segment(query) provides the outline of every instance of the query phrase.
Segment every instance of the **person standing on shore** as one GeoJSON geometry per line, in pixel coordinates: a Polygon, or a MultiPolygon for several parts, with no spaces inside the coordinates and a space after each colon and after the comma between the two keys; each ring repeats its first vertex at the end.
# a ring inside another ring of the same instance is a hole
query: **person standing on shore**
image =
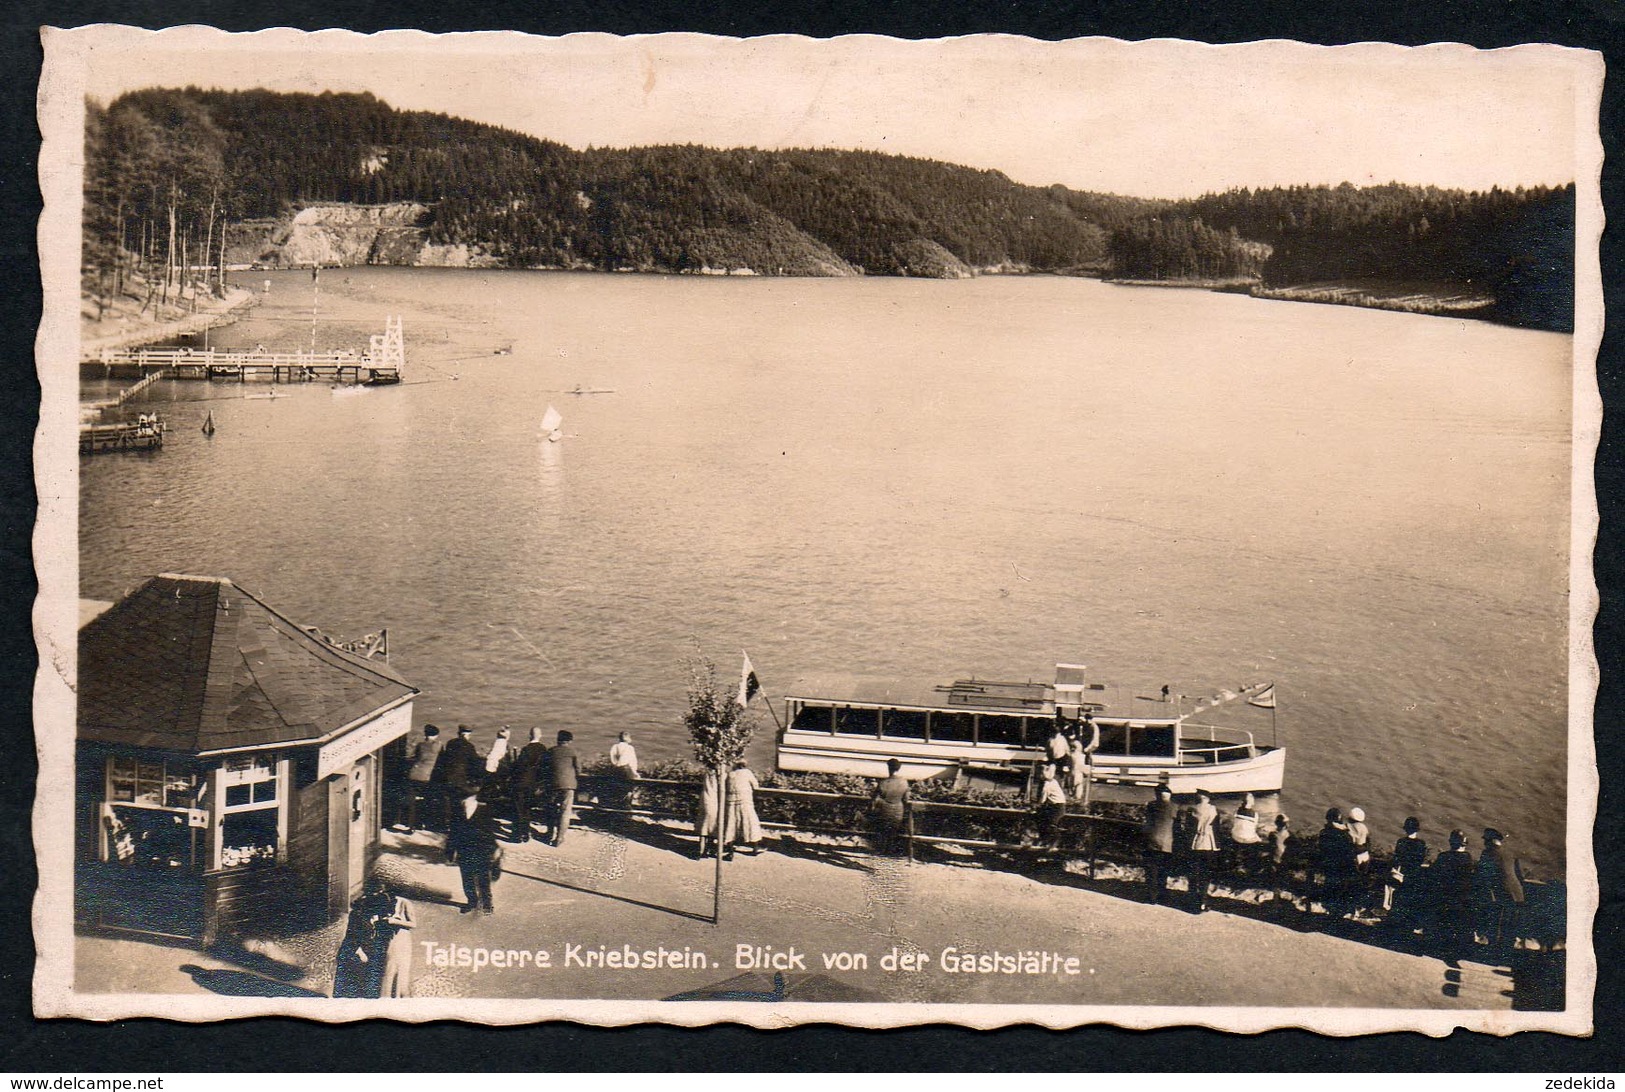
{"type": "Polygon", "coordinates": [[[411,972],[413,939],[410,932],[415,926],[411,903],[405,897],[385,891],[391,902],[389,914],[380,923],[380,935],[383,946],[383,958],[380,973],[379,997],[387,999],[407,998],[411,996],[411,972]]]}
{"type": "Polygon", "coordinates": [[[1471,907],[1473,887],[1474,861],[1467,847],[1467,838],[1464,832],[1454,829],[1449,836],[1449,849],[1439,855],[1429,869],[1434,899],[1434,921],[1431,930],[1434,946],[1441,959],[1459,959],[1471,938],[1471,907]]]}
{"type": "Polygon", "coordinates": [[[433,779],[440,787],[447,826],[457,821],[456,810],[463,799],[476,791],[478,780],[474,773],[475,768],[483,769],[481,759],[472,740],[472,729],[466,725],[459,725],[457,736],[445,744],[437,759],[433,779]]]}
{"type": "Polygon", "coordinates": [[[1049,762],[1043,768],[1039,802],[1036,817],[1039,840],[1043,845],[1054,847],[1058,841],[1061,820],[1067,809],[1067,795],[1060,785],[1057,766],[1049,762]]]}
{"type": "Polygon", "coordinates": [[[485,758],[484,763],[485,778],[489,780],[504,771],[505,765],[512,761],[509,753],[511,730],[509,726],[503,725],[498,731],[490,751],[485,758]]]}
{"type": "MultiPolygon", "coordinates": [[[[613,772],[617,780],[615,805],[626,810],[636,805],[636,793],[635,784],[640,778],[637,755],[629,732],[621,731],[618,740],[610,749],[608,757],[613,772]]],[[[630,821],[630,816],[625,816],[626,821],[630,821]]]]}
{"type": "Polygon", "coordinates": [[[1354,864],[1357,872],[1363,876],[1368,870],[1371,859],[1370,848],[1370,833],[1365,821],[1366,815],[1361,807],[1356,806],[1349,809],[1347,826],[1354,851],[1354,864]]]}
{"type": "Polygon", "coordinates": [[[1214,828],[1218,812],[1211,802],[1210,792],[1199,788],[1197,803],[1192,812],[1193,827],[1190,845],[1192,864],[1190,875],[1190,897],[1196,912],[1201,913],[1208,909],[1214,861],[1219,851],[1214,828]]]}
{"type": "Polygon", "coordinates": [[[1283,898],[1295,904],[1295,896],[1288,881],[1286,862],[1288,846],[1291,836],[1288,816],[1281,812],[1276,818],[1268,836],[1268,856],[1273,900],[1283,898]]]}
{"type": "Polygon", "coordinates": [[[460,912],[466,914],[481,910],[488,914],[494,912],[491,878],[498,847],[486,816],[479,813],[477,797],[469,796],[459,802],[447,839],[447,855],[458,865],[466,901],[460,912]]]}
{"type": "Polygon", "coordinates": [[[573,820],[573,807],[579,780],[579,758],[573,746],[573,732],[562,730],[557,733],[555,747],[549,752],[548,771],[550,791],[549,842],[556,847],[561,846],[573,820]]]}
{"type": "Polygon", "coordinates": [[[1234,814],[1229,829],[1229,840],[1231,852],[1230,868],[1251,875],[1257,869],[1259,850],[1263,843],[1263,839],[1258,828],[1258,815],[1253,794],[1247,793],[1234,814]]]}
{"type": "Polygon", "coordinates": [[[1494,827],[1483,830],[1483,850],[1475,874],[1476,932],[1483,935],[1492,946],[1497,946],[1506,938],[1516,943],[1521,925],[1520,912],[1525,900],[1521,861],[1507,858],[1503,846],[1505,836],[1494,827]]]}
{"type": "Polygon", "coordinates": [[[1422,880],[1428,852],[1427,844],[1420,836],[1420,821],[1413,815],[1405,820],[1403,826],[1404,834],[1395,844],[1388,876],[1384,884],[1383,905],[1387,913],[1386,923],[1409,934],[1414,926],[1416,900],[1422,880]]]}
{"type": "Polygon", "coordinates": [[[1175,810],[1170,787],[1160,783],[1156,788],[1153,800],[1147,806],[1143,826],[1145,875],[1148,888],[1148,902],[1159,905],[1166,895],[1166,881],[1174,845],[1175,810]]]}
{"type": "Polygon", "coordinates": [[[1082,801],[1085,795],[1085,789],[1088,777],[1089,757],[1081,735],[1074,735],[1069,742],[1069,752],[1066,769],[1068,794],[1072,800],[1082,801]]]}
{"type": "Polygon", "coordinates": [[[1047,761],[1058,768],[1068,760],[1070,748],[1060,719],[1058,715],[1052,727],[1052,733],[1048,739],[1046,746],[1046,753],[1047,761]]]}
{"type": "Polygon", "coordinates": [[[698,857],[702,858],[721,853],[722,818],[720,812],[720,789],[716,769],[707,769],[702,777],[695,822],[698,845],[698,857]]]}
{"type": "Polygon", "coordinates": [[[724,835],[724,859],[732,859],[736,844],[748,846],[753,856],[758,853],[763,831],[754,804],[754,792],[760,787],[758,778],[743,760],[737,762],[729,776],[727,829],[724,835]]]}
{"type": "Polygon", "coordinates": [[[443,744],[438,726],[428,723],[424,728],[424,737],[413,751],[407,776],[408,796],[405,824],[407,833],[413,833],[429,815],[434,814],[439,801],[435,798],[436,788],[431,782],[443,744]]]}
{"type": "Polygon", "coordinates": [[[1340,917],[1353,911],[1351,895],[1355,875],[1353,843],[1340,808],[1333,807],[1327,810],[1325,824],[1319,835],[1317,862],[1317,868],[1322,878],[1320,893],[1322,903],[1328,913],[1340,917]]]}
{"type": "Polygon", "coordinates": [[[548,749],[542,741],[542,728],[533,726],[529,734],[529,742],[518,751],[510,770],[510,790],[513,812],[512,839],[520,843],[527,843],[531,840],[533,821],[538,818],[534,800],[536,785],[546,766],[548,749]]]}
{"type": "Polygon", "coordinates": [[[910,783],[900,775],[901,762],[894,758],[887,761],[888,776],[878,782],[871,799],[871,811],[876,827],[878,849],[885,854],[897,855],[899,846],[905,843],[910,795],[910,783]]]}

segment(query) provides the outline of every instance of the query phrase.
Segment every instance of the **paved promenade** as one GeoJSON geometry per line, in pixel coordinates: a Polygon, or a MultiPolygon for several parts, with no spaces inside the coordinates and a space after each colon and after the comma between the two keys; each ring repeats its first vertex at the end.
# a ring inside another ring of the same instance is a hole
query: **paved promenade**
{"type": "MultiPolygon", "coordinates": [[[[508,845],[494,915],[460,913],[459,873],[442,859],[439,836],[387,834],[382,872],[415,901],[413,992],[424,997],[659,999],[708,988],[771,991],[775,956],[795,999],[849,1001],[1510,1009],[1513,983],[1509,970],[1475,963],[1452,964],[1350,938],[1376,937],[1375,928],[1220,898],[1205,916],[1139,902],[1139,885],[1054,872],[1044,878],[945,864],[907,864],[804,839],[727,863],[721,925],[710,923],[712,862],[692,859],[692,840],[668,829],[639,823],[635,841],[577,828],[562,849],[508,845]]],[[[302,996],[327,994],[341,925],[232,959],[125,939],[81,937],[76,977],[79,990],[302,996]]]]}

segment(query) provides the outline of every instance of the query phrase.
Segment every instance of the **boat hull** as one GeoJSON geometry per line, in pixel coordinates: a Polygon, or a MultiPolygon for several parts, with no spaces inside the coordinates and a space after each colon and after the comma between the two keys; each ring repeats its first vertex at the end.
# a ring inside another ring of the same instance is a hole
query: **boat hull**
{"type": "MultiPolygon", "coordinates": [[[[776,763],[781,771],[843,774],[874,778],[887,776],[887,762],[895,757],[902,765],[900,774],[911,781],[968,772],[1023,773],[1042,757],[1038,750],[1016,747],[996,748],[980,745],[970,748],[858,738],[839,738],[823,733],[798,732],[792,729],[781,734],[776,763]]],[[[1097,785],[1134,797],[1148,797],[1156,785],[1166,782],[1175,794],[1193,793],[1202,788],[1214,794],[1274,793],[1283,786],[1286,750],[1279,747],[1255,747],[1248,756],[1220,761],[1183,762],[1170,758],[1095,755],[1091,780],[1097,785]]]]}

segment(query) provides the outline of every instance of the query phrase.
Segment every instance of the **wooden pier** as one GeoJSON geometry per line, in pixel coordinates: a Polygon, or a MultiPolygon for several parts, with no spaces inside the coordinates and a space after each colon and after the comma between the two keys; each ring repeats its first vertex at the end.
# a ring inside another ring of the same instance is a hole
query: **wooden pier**
{"type": "Polygon", "coordinates": [[[366,353],[343,350],[319,353],[173,348],[106,349],[88,363],[105,365],[108,369],[127,368],[141,371],[143,378],[138,388],[161,376],[175,379],[285,383],[318,381],[372,385],[400,383],[404,368],[404,341],[400,317],[392,316],[387,320],[385,333],[372,335],[366,353]]]}

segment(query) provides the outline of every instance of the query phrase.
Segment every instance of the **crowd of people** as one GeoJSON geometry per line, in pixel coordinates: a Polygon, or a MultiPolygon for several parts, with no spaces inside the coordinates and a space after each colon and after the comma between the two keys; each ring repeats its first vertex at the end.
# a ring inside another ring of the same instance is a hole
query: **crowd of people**
{"type": "MultiPolygon", "coordinates": [[[[1387,859],[1374,856],[1364,810],[1330,808],[1318,836],[1297,842],[1286,814],[1263,820],[1250,794],[1230,814],[1222,814],[1205,789],[1179,803],[1165,783],[1156,788],[1140,825],[1148,902],[1174,902],[1171,879],[1185,877],[1184,906],[1197,914],[1210,909],[1216,878],[1238,879],[1295,909],[1380,924],[1409,939],[1418,934],[1443,958],[1460,958],[1479,944],[1510,945],[1524,939],[1525,869],[1505,848],[1506,836],[1493,828],[1482,831],[1483,850],[1475,862],[1463,831],[1449,831],[1447,848],[1431,857],[1419,820],[1411,816],[1387,859]]],[[[517,747],[507,726],[499,730],[490,748],[482,753],[465,725],[449,739],[432,723],[392,772],[393,827],[401,832],[443,832],[445,857],[460,869],[466,914],[494,912],[492,882],[502,874],[502,842],[561,846],[571,830],[583,769],[571,731],[557,731],[550,746],[538,727],[517,747]]],[[[334,996],[403,996],[409,979],[411,906],[373,879],[354,903],[339,954],[334,996]]],[[[692,818],[698,856],[732,859],[737,851],[759,852],[764,830],[756,810],[757,775],[741,760],[721,778],[711,770],[701,780],[692,818]]],[[[1087,799],[1090,756],[1099,741],[1098,729],[1088,719],[1057,727],[1035,776],[1035,821],[1042,844],[1058,845],[1064,818],[1074,804],[1087,799]]],[[[869,804],[870,835],[878,853],[901,854],[910,840],[911,788],[894,758],[885,777],[876,781],[869,804]]],[[[612,824],[638,807],[641,775],[631,735],[623,731],[608,752],[608,776],[598,783],[596,804],[612,824]]]]}
{"type": "Polygon", "coordinates": [[[1443,958],[1460,958],[1481,944],[1497,947],[1535,940],[1524,918],[1527,879],[1522,863],[1505,849],[1506,835],[1491,827],[1482,832],[1482,852],[1475,862],[1464,831],[1449,831],[1447,847],[1431,858],[1419,818],[1407,817],[1402,833],[1385,862],[1374,857],[1365,812],[1359,807],[1328,809],[1323,827],[1303,852],[1292,854],[1290,817],[1278,813],[1270,824],[1261,823],[1252,795],[1247,795],[1222,831],[1218,812],[1207,791],[1198,791],[1193,801],[1176,804],[1168,785],[1159,785],[1146,809],[1142,826],[1143,855],[1148,902],[1171,901],[1170,877],[1186,876],[1185,905],[1195,913],[1208,910],[1216,872],[1244,879],[1297,909],[1383,925],[1398,935],[1414,938],[1418,934],[1443,958]]]}

